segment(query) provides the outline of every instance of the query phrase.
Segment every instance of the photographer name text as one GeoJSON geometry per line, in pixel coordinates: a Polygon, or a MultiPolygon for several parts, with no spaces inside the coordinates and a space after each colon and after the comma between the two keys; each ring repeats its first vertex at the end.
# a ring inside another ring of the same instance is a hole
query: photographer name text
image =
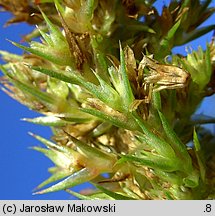
{"type": "Polygon", "coordinates": [[[110,213],[115,213],[116,211],[116,206],[115,204],[97,205],[74,204],[58,205],[52,205],[48,204],[44,205],[27,205],[23,204],[18,206],[14,205],[5,205],[3,206],[3,210],[4,214],[9,213],[56,213],[61,213],[65,212],[70,213],[71,212],[78,213],[86,213],[90,212],[95,213],[105,213],[103,212],[110,213]]]}

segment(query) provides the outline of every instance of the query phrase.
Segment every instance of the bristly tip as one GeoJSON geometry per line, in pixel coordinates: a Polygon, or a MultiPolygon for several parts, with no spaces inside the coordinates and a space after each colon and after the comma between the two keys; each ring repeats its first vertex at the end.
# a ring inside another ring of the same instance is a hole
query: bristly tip
{"type": "Polygon", "coordinates": [[[119,43],[120,53],[122,50],[122,45],[120,40],[119,39],[119,43]]]}
{"type": "Polygon", "coordinates": [[[11,40],[6,38],[6,42],[7,41],[11,43],[16,46],[17,43],[11,40]]]}
{"type": "Polygon", "coordinates": [[[37,195],[38,191],[36,190],[39,190],[39,186],[35,187],[32,191],[32,195],[37,195]]]}
{"type": "Polygon", "coordinates": [[[30,150],[35,150],[36,147],[35,146],[31,146],[27,148],[30,150]]]}
{"type": "Polygon", "coordinates": [[[29,135],[35,137],[36,137],[36,134],[32,133],[33,132],[28,132],[29,135]]]}
{"type": "Polygon", "coordinates": [[[33,197],[34,195],[38,195],[40,193],[38,192],[34,192],[32,193],[33,197]]]}
{"type": "Polygon", "coordinates": [[[32,195],[38,195],[46,193],[45,192],[45,190],[39,190],[41,191],[33,192],[32,195]]]}

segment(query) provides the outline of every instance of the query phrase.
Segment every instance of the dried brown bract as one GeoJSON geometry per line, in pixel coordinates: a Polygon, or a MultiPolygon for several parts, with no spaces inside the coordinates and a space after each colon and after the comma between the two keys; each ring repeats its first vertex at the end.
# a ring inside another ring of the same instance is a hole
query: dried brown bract
{"type": "Polygon", "coordinates": [[[144,77],[144,82],[154,84],[154,89],[155,91],[159,91],[165,89],[171,89],[184,88],[188,83],[190,75],[184,70],[182,68],[172,65],[165,64],[161,64],[151,59],[146,56],[144,56],[142,62],[141,60],[141,64],[149,69],[149,73],[144,77]]]}

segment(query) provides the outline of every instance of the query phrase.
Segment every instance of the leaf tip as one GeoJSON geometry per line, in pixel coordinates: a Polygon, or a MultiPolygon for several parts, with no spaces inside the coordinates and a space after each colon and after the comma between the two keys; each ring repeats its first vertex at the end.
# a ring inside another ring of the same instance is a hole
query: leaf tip
{"type": "Polygon", "coordinates": [[[36,134],[32,133],[33,132],[28,132],[29,135],[33,137],[36,137],[36,134]]]}

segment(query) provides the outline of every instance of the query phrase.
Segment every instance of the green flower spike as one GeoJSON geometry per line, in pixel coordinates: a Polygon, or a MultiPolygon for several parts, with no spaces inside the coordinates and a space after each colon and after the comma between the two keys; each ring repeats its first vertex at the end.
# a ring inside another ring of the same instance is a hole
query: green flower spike
{"type": "Polygon", "coordinates": [[[41,191],[34,193],[36,194],[40,194],[62,190],[66,189],[91,180],[103,173],[108,172],[113,172],[112,168],[116,161],[116,159],[114,155],[107,154],[99,150],[93,148],[87,144],[80,141],[69,135],[70,140],[75,146],[75,150],[71,148],[64,146],[59,146],[37,135],[31,134],[33,136],[37,139],[45,144],[49,149],[45,149],[36,147],[32,148],[44,154],[52,160],[57,166],[54,170],[52,177],[47,180],[37,187],[40,188],[47,184],[51,183],[67,176],[69,177],[50,187],[41,191]],[[92,161],[88,160],[93,157],[95,159],[92,161]]]}
{"type": "Polygon", "coordinates": [[[13,42],[11,43],[18,47],[26,51],[41,57],[59,65],[64,65],[73,66],[72,56],[70,52],[69,46],[66,39],[63,34],[58,27],[55,26],[47,17],[43,12],[41,12],[50,32],[50,34],[48,34],[38,27],[38,29],[42,37],[42,43],[34,41],[30,41],[30,47],[26,47],[20,44],[13,42]]]}

